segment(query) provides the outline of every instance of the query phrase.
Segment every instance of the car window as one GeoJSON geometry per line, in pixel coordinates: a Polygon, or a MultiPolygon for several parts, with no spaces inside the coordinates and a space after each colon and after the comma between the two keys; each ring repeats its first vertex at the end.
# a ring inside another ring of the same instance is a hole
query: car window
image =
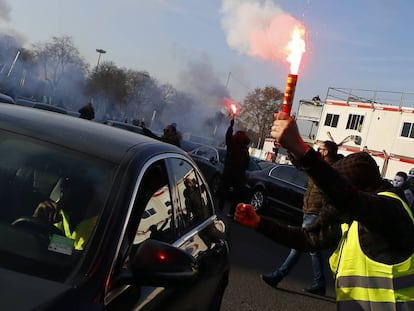
{"type": "Polygon", "coordinates": [[[173,180],[177,192],[176,195],[177,199],[174,205],[174,213],[176,229],[179,235],[183,234],[212,215],[212,206],[210,199],[207,195],[206,187],[192,165],[188,162],[181,159],[167,159],[172,172],[173,180]]]}
{"type": "Polygon", "coordinates": [[[142,206],[145,206],[142,214],[137,214],[140,218],[139,225],[134,238],[134,244],[139,244],[146,239],[151,238],[166,242],[170,242],[174,241],[174,234],[171,229],[172,211],[171,196],[168,184],[168,179],[165,167],[162,161],[158,161],[149,167],[146,171],[141,182],[134,208],[139,211],[142,210],[142,206]]]}
{"type": "Polygon", "coordinates": [[[205,146],[201,147],[200,147],[196,150],[195,154],[199,156],[203,157],[209,160],[213,158],[217,159],[217,154],[214,148],[209,147],[205,146]]]}
{"type": "Polygon", "coordinates": [[[280,165],[282,166],[276,166],[271,172],[271,176],[275,178],[278,178],[285,181],[289,182],[293,182],[294,179],[296,174],[295,171],[296,170],[292,167],[286,166],[280,165]]]}
{"type": "Polygon", "coordinates": [[[79,255],[88,247],[88,243],[93,237],[94,229],[105,204],[115,170],[111,164],[75,151],[71,149],[64,149],[56,145],[34,140],[0,131],[0,212],[0,248],[1,266],[17,270],[22,269],[27,273],[57,280],[63,280],[70,275],[80,259],[79,255]],[[53,218],[49,218],[50,206],[55,206],[59,211],[53,218]],[[30,266],[34,268],[28,269],[24,268],[30,266]]]}

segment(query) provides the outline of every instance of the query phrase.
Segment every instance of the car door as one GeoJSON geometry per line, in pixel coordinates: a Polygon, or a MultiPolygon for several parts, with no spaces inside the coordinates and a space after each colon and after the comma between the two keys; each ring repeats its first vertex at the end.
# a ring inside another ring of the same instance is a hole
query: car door
{"type": "Polygon", "coordinates": [[[178,238],[174,245],[184,250],[192,255],[196,259],[200,269],[199,277],[189,290],[188,294],[191,298],[191,302],[187,301],[187,305],[192,305],[191,310],[211,310],[212,305],[217,307],[221,300],[228,281],[229,263],[229,252],[226,234],[224,227],[224,223],[218,219],[214,213],[214,208],[211,194],[209,193],[205,182],[194,166],[189,162],[182,159],[169,158],[167,162],[170,172],[171,184],[174,184],[173,203],[173,210],[175,230],[177,232],[178,238]]]}
{"type": "Polygon", "coordinates": [[[303,195],[304,189],[300,188],[295,181],[298,179],[298,171],[295,167],[286,165],[279,165],[272,169],[269,176],[273,179],[270,185],[271,189],[269,192],[270,196],[269,200],[273,201],[273,205],[278,206],[280,212],[291,217],[296,218],[297,215],[302,213],[303,195]]]}
{"type": "Polygon", "coordinates": [[[122,270],[139,247],[146,239],[153,239],[168,243],[184,250],[196,258],[200,272],[196,280],[190,284],[177,284],[169,287],[139,286],[123,286],[117,287],[115,283],[107,296],[107,310],[208,310],[208,306],[221,294],[220,288],[224,290],[228,275],[228,251],[224,235],[212,228],[214,224],[213,209],[210,195],[202,191],[205,187],[199,174],[195,170],[191,163],[180,158],[174,159],[167,158],[153,163],[146,169],[138,189],[134,204],[134,209],[128,224],[127,233],[117,261],[114,275],[122,274],[122,270]],[[195,180],[196,192],[192,200],[198,199],[202,209],[200,213],[186,206],[184,192],[186,179],[195,180]],[[208,264],[214,264],[210,269],[208,264]]]}

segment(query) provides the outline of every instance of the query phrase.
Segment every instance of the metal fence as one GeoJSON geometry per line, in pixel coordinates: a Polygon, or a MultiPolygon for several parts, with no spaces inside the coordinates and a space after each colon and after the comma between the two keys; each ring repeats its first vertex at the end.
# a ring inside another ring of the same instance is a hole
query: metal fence
{"type": "Polygon", "coordinates": [[[414,107],[414,93],[374,90],[343,88],[329,87],[325,101],[330,100],[339,100],[349,102],[357,102],[377,104],[396,106],[400,108],[405,107],[414,107]]]}

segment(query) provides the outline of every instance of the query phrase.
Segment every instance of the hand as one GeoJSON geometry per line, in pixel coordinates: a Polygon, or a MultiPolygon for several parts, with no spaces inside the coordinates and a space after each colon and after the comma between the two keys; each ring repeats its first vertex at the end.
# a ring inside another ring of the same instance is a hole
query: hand
{"type": "Polygon", "coordinates": [[[245,226],[256,229],[259,225],[260,221],[260,217],[255,211],[252,205],[250,204],[243,203],[239,203],[236,208],[234,219],[237,222],[245,226]]]}
{"type": "Polygon", "coordinates": [[[303,140],[300,134],[296,123],[294,119],[284,112],[274,113],[274,118],[273,125],[271,129],[271,136],[292,154],[295,159],[300,159],[310,148],[303,140]]]}
{"type": "Polygon", "coordinates": [[[233,117],[230,122],[230,126],[233,127],[234,125],[234,117],[233,117]]]}
{"type": "Polygon", "coordinates": [[[38,218],[40,218],[47,221],[51,223],[55,223],[59,222],[62,218],[60,213],[60,209],[57,204],[54,201],[48,200],[47,201],[41,202],[37,207],[34,212],[33,217],[38,218]]]}

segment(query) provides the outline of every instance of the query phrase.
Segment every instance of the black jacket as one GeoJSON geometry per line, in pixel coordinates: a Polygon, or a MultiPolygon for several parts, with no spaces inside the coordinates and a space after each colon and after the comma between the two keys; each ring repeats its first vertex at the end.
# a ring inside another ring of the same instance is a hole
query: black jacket
{"type": "Polygon", "coordinates": [[[332,208],[322,211],[317,223],[308,229],[303,229],[299,227],[292,227],[281,224],[270,218],[262,217],[258,230],[265,235],[277,242],[302,251],[309,251],[317,249],[336,247],[341,237],[340,224],[346,222],[358,221],[359,227],[360,244],[366,255],[374,260],[388,264],[400,262],[414,253],[414,227],[413,222],[399,200],[377,194],[380,190],[392,191],[392,187],[388,187],[385,183],[383,189],[378,189],[374,192],[364,192],[354,187],[332,167],[321,159],[317,152],[310,150],[304,157],[301,162],[304,169],[322,191],[326,200],[332,208]]]}

